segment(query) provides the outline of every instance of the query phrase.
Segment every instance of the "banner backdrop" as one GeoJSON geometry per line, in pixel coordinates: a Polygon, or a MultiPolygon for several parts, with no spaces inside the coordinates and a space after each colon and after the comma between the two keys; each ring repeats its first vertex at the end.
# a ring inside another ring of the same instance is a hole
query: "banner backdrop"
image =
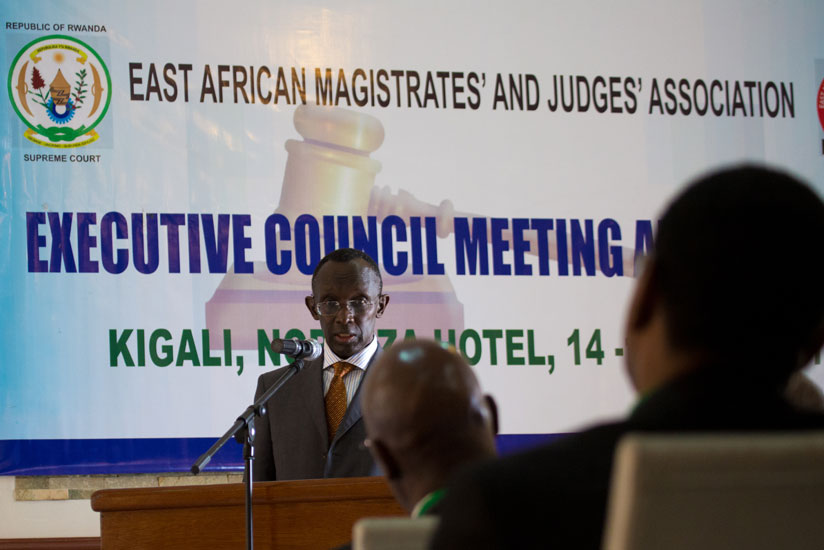
{"type": "MultiPolygon", "coordinates": [[[[391,303],[378,325],[382,346],[404,338],[437,338],[459,347],[500,405],[502,434],[515,440],[565,432],[625,412],[634,398],[623,371],[623,318],[638,257],[651,248],[657,216],[668,199],[691,178],[729,163],[760,162],[790,169],[823,190],[824,114],[824,4],[804,1],[620,2],[399,3],[250,1],[228,8],[226,2],[42,2],[5,1],[0,56],[8,69],[0,110],[3,150],[0,202],[0,352],[0,474],[185,470],[252,400],[257,376],[283,362],[266,351],[273,337],[322,337],[303,304],[313,268],[324,254],[340,246],[360,247],[379,261],[391,303]]],[[[239,467],[239,445],[216,458],[215,467],[239,467]]],[[[810,376],[824,383],[823,368],[813,365],[810,376]]],[[[780,261],[780,251],[765,250],[765,261],[780,261]]]]}

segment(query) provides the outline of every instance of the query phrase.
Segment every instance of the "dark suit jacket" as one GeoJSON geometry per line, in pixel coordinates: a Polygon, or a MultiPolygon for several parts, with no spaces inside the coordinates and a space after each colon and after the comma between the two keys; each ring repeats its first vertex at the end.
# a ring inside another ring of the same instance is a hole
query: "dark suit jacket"
{"type": "Polygon", "coordinates": [[[711,369],[705,369],[678,380],[641,401],[625,421],[597,426],[532,451],[479,465],[458,476],[443,502],[442,520],[431,545],[436,549],[459,548],[509,548],[600,549],[614,449],[621,436],[632,432],[738,431],[824,428],[824,415],[796,412],[776,390],[764,389],[748,382],[742,373],[733,375],[711,369]]]}
{"type": "MultiPolygon", "coordinates": [[[[361,416],[360,391],[369,369],[364,374],[354,397],[330,446],[328,440],[322,379],[323,357],[305,363],[303,370],[289,380],[269,401],[266,414],[256,420],[255,454],[253,480],[260,481],[368,476],[376,473],[373,459],[364,445],[365,429],[361,416]]],[[[284,367],[264,374],[259,377],[255,399],[276,383],[289,367],[284,367]]]]}

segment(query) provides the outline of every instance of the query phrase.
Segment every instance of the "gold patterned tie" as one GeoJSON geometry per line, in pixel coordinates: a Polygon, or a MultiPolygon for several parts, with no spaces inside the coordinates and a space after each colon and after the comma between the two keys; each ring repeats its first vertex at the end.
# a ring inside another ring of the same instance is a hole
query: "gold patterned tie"
{"type": "Polygon", "coordinates": [[[347,399],[346,390],[343,379],[355,366],[349,363],[343,362],[338,362],[333,365],[334,370],[334,374],[325,397],[325,403],[327,423],[329,442],[331,443],[344,416],[347,406],[347,399]]]}

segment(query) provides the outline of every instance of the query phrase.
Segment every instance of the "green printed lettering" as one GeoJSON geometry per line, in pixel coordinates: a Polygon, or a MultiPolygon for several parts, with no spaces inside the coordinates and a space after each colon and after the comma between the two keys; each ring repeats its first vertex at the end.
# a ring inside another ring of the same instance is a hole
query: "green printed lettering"
{"type": "Polygon", "coordinates": [[[586,348],[586,357],[590,359],[596,359],[597,365],[602,365],[604,354],[601,347],[600,329],[595,329],[595,330],[586,348]]]}
{"type": "Polygon", "coordinates": [[[137,351],[138,363],[137,363],[139,367],[145,367],[145,333],[144,329],[137,329],[137,351]]]}
{"type": "Polygon", "coordinates": [[[416,340],[416,336],[414,330],[412,329],[407,329],[405,332],[404,336],[404,340],[416,340]]]}
{"type": "Polygon", "coordinates": [[[467,329],[462,332],[459,343],[460,347],[460,351],[470,365],[474,366],[480,361],[482,354],[482,346],[480,337],[476,331],[472,329],[467,329]],[[467,349],[467,343],[468,339],[472,341],[474,353],[470,356],[467,349]]]}
{"type": "Polygon", "coordinates": [[[216,366],[221,366],[221,362],[220,357],[216,357],[211,355],[210,351],[210,344],[209,329],[202,329],[202,339],[203,357],[202,362],[203,366],[207,367],[216,366]]]}
{"type": "Polygon", "coordinates": [[[384,349],[389,349],[396,338],[397,334],[397,330],[393,329],[378,329],[377,334],[379,338],[385,338],[383,345],[384,349]]]}
{"type": "Polygon", "coordinates": [[[522,357],[515,357],[514,351],[523,350],[523,342],[515,342],[515,338],[523,338],[523,330],[517,329],[506,329],[506,336],[507,362],[508,365],[524,365],[526,360],[522,357]]]}
{"type": "Polygon", "coordinates": [[[128,341],[133,331],[132,329],[125,329],[118,338],[116,329],[109,329],[109,336],[110,367],[117,367],[119,358],[122,355],[125,366],[132,367],[135,365],[127,345],[128,341]]]}
{"type": "Polygon", "coordinates": [[[191,361],[193,366],[200,366],[200,362],[191,329],[183,329],[181,336],[181,340],[176,362],[177,367],[183,366],[184,361],[191,361]]]}
{"type": "Polygon", "coordinates": [[[284,339],[288,340],[291,339],[296,338],[299,340],[304,340],[305,336],[303,332],[299,329],[293,328],[286,332],[284,339]]]}
{"type": "Polygon", "coordinates": [[[536,356],[534,352],[534,330],[527,330],[527,340],[528,362],[529,365],[546,365],[546,358],[543,356],[536,356]]]}
{"type": "Polygon", "coordinates": [[[272,341],[279,338],[279,329],[272,329],[272,336],[271,341],[267,336],[265,329],[258,329],[257,333],[258,351],[258,365],[262,367],[267,365],[266,358],[268,354],[268,358],[274,366],[280,366],[280,355],[272,351],[271,346],[272,341]]]}
{"type": "Polygon", "coordinates": [[[229,329],[224,329],[223,334],[224,361],[226,366],[231,366],[232,362],[231,330],[229,329]]]}
{"type": "Polygon", "coordinates": [[[149,344],[149,350],[152,363],[159,367],[167,367],[173,362],[173,346],[169,344],[165,344],[160,348],[164,355],[159,355],[157,346],[158,340],[162,338],[167,341],[171,340],[171,333],[165,329],[155,329],[150,337],[149,344]]]}
{"type": "Polygon", "coordinates": [[[579,330],[575,329],[568,339],[567,341],[568,345],[572,345],[574,353],[574,365],[580,365],[580,353],[579,330]]]}
{"type": "Polygon", "coordinates": [[[497,365],[497,340],[503,336],[503,331],[499,329],[487,329],[482,331],[482,337],[489,339],[490,353],[490,365],[497,365]]]}

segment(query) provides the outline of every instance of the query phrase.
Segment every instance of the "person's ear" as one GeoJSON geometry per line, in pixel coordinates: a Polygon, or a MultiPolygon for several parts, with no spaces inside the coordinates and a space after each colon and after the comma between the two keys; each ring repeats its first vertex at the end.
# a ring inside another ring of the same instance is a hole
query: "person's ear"
{"type": "Polygon", "coordinates": [[[371,439],[367,441],[367,446],[379,467],[386,477],[390,480],[396,480],[401,478],[401,469],[399,464],[391,452],[380,439],[371,439]]]}
{"type": "Polygon", "coordinates": [[[497,435],[499,430],[498,411],[497,404],[491,395],[487,394],[483,396],[485,408],[488,410],[488,423],[493,436],[497,435]]]}
{"type": "Polygon", "coordinates": [[[315,321],[319,320],[319,315],[317,312],[315,301],[313,296],[306,296],[305,299],[305,304],[307,308],[315,321]]]}
{"type": "Polygon", "coordinates": [[[631,300],[627,320],[627,335],[633,331],[644,328],[652,319],[658,299],[657,288],[658,267],[652,256],[646,263],[645,267],[641,273],[631,300]]]}
{"type": "Polygon", "coordinates": [[[382,316],[390,300],[390,296],[385,294],[381,294],[378,298],[378,308],[376,314],[378,318],[382,316]]]}

